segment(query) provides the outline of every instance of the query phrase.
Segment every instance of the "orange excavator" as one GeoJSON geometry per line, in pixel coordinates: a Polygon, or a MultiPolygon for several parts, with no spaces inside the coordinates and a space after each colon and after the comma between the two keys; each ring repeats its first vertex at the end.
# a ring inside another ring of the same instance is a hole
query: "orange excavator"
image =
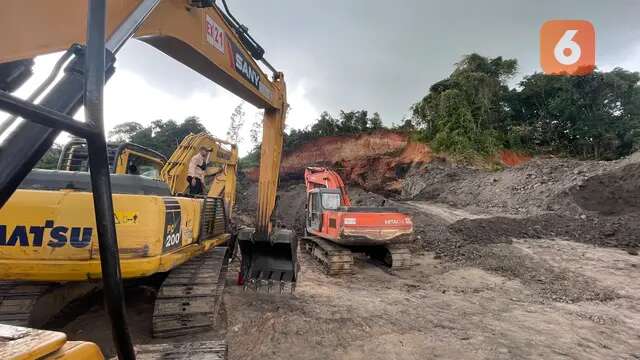
{"type": "Polygon", "coordinates": [[[391,207],[361,207],[352,205],[343,181],[335,171],[320,167],[308,167],[305,171],[305,179],[307,198],[305,228],[305,235],[301,242],[303,249],[321,263],[326,273],[332,275],[353,273],[353,252],[362,252],[374,259],[381,260],[392,269],[402,269],[410,266],[411,258],[408,244],[413,240],[413,225],[410,217],[391,207]]]}

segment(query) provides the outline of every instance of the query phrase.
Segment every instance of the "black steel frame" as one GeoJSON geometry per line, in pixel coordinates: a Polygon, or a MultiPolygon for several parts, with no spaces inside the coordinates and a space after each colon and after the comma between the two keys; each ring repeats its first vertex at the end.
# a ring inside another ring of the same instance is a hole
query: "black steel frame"
{"type": "Polygon", "coordinates": [[[110,319],[113,338],[119,359],[124,360],[135,359],[135,354],[127,322],[123,288],[114,218],[110,176],[103,120],[103,92],[105,81],[113,72],[114,54],[135,31],[157,4],[157,0],[145,0],[113,35],[108,44],[105,43],[106,23],[106,0],[88,0],[87,47],[74,46],[76,56],[65,69],[65,75],[38,105],[17,98],[0,90],[0,109],[28,120],[20,123],[0,147],[0,201],[0,208],[6,203],[22,181],[48,149],[62,130],[87,140],[89,152],[89,164],[98,237],[105,305],[110,319]],[[74,114],[83,103],[85,107],[85,123],[75,121],[70,115],[74,114]]]}

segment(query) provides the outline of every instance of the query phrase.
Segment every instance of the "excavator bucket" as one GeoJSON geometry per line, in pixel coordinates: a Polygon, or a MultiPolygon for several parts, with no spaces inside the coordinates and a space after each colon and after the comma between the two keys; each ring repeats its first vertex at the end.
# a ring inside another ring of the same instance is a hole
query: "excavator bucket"
{"type": "Polygon", "coordinates": [[[238,238],[242,259],[240,272],[238,280],[245,290],[247,289],[270,292],[277,291],[281,293],[294,292],[296,283],[299,266],[297,259],[297,239],[293,230],[283,229],[274,230],[267,241],[259,240],[256,236],[255,228],[241,228],[238,232],[238,238]]]}

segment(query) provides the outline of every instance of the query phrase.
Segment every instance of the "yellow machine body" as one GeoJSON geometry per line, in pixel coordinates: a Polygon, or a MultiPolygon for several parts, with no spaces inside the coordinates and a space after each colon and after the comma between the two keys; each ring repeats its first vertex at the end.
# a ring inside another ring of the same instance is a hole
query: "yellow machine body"
{"type": "MultiPolygon", "coordinates": [[[[18,190],[11,199],[0,211],[0,278],[5,279],[48,281],[75,281],[100,278],[100,266],[96,228],[91,193],[62,190],[56,191],[18,190]]],[[[158,272],[168,271],[209,248],[224,243],[230,236],[224,228],[217,230],[214,236],[201,238],[201,214],[204,200],[180,197],[167,197],[143,195],[114,194],[114,206],[123,278],[145,277],[158,272]]]]}
{"type": "MultiPolygon", "coordinates": [[[[231,236],[227,228],[228,218],[235,201],[237,153],[237,146],[203,133],[188,135],[177,148],[169,161],[150,155],[148,151],[136,151],[137,144],[127,144],[120,146],[114,160],[115,176],[127,177],[132,159],[144,159],[150,168],[162,166],[161,170],[140,184],[158,184],[161,180],[150,180],[160,176],[166,180],[166,196],[134,193],[141,190],[134,184],[129,186],[133,194],[114,191],[113,200],[122,276],[126,278],[143,277],[170,270],[208,249],[226,242],[231,236]],[[207,182],[209,193],[207,199],[172,195],[184,194],[189,161],[202,146],[211,151],[208,160],[209,178],[207,182]]],[[[58,282],[97,279],[101,277],[98,243],[92,196],[90,192],[70,189],[66,186],[58,190],[18,189],[0,211],[0,279],[9,280],[52,281],[58,282]]],[[[79,163],[78,157],[69,156],[67,163],[79,163]]],[[[54,176],[82,173],[65,171],[54,176]]],[[[79,141],[74,146],[83,146],[79,141]]],[[[134,179],[143,180],[141,175],[134,179]]]]}
{"type": "Polygon", "coordinates": [[[0,324],[0,358],[8,360],[82,360],[93,359],[100,360],[104,358],[102,352],[96,344],[90,342],[68,341],[64,333],[4,325],[0,324]]]}

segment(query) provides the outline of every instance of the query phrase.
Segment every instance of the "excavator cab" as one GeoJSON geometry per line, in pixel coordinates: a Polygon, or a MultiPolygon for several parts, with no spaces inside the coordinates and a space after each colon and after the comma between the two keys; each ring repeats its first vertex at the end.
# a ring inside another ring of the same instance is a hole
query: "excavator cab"
{"type": "Polygon", "coordinates": [[[308,193],[306,223],[306,229],[314,231],[321,231],[323,223],[322,222],[324,211],[328,210],[333,211],[339,210],[341,203],[341,193],[339,189],[316,188],[308,193]]]}
{"type": "MultiPolygon", "coordinates": [[[[160,174],[163,167],[167,160],[165,156],[158,152],[140,145],[128,142],[121,143],[107,143],[107,149],[110,174],[120,174],[139,175],[158,180],[161,180],[160,174]]],[[[72,138],[69,142],[64,145],[61,152],[56,170],[69,171],[76,171],[87,172],[89,168],[88,146],[86,140],[81,138],[72,138]]]]}

